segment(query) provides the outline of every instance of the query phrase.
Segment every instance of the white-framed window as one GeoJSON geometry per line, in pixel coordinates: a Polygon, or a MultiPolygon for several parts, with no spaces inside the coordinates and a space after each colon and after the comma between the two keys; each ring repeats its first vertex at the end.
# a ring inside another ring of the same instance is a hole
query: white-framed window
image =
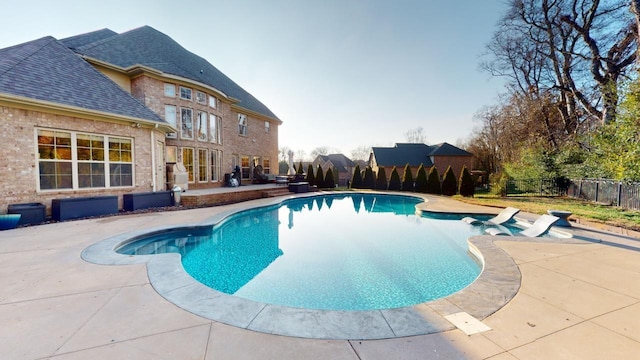
{"type": "Polygon", "coordinates": [[[222,118],[217,116],[213,114],[209,114],[209,140],[213,143],[222,144],[222,134],[221,130],[222,126],[222,118]]]}
{"type": "Polygon", "coordinates": [[[211,150],[210,153],[210,179],[212,182],[216,182],[220,181],[220,176],[221,172],[220,168],[220,164],[222,157],[222,151],[216,150],[211,150]]]}
{"type": "Polygon", "coordinates": [[[180,98],[183,99],[188,100],[192,100],[192,89],[180,86],[180,98]]]}
{"type": "Polygon", "coordinates": [[[248,128],[247,120],[247,116],[243,114],[238,114],[238,118],[239,134],[242,135],[246,136],[247,134],[247,126],[248,128]]]}
{"type": "Polygon", "coordinates": [[[164,85],[164,95],[167,97],[175,98],[176,94],[176,89],[174,84],[170,84],[166,83],[164,85]]]}
{"type": "Polygon", "coordinates": [[[177,163],[177,147],[175,146],[166,146],[166,162],[169,163],[177,163]]]}
{"type": "Polygon", "coordinates": [[[270,122],[266,121],[264,122],[265,132],[265,133],[269,133],[270,131],[270,122]]]}
{"type": "Polygon", "coordinates": [[[193,139],[193,113],[192,109],[185,108],[181,108],[181,130],[180,137],[183,139],[193,139]]]}
{"type": "MultiPolygon", "coordinates": [[[[177,128],[177,121],[176,106],[170,105],[165,105],[165,121],[166,121],[175,128],[177,128]]],[[[167,133],[166,136],[168,138],[174,138],[174,140],[177,136],[178,135],[174,132],[170,133],[167,133]]]]}
{"type": "Polygon", "coordinates": [[[268,157],[264,157],[266,158],[263,158],[263,173],[266,174],[270,174],[270,160],[268,157]]]}
{"type": "Polygon", "coordinates": [[[198,182],[207,182],[208,180],[208,153],[207,149],[198,149],[198,182]]]}
{"type": "Polygon", "coordinates": [[[36,129],[37,145],[38,179],[38,190],[46,190],[127,187],[133,186],[133,140],[129,138],[114,137],[105,135],[44,129],[36,129]]]}
{"type": "Polygon", "coordinates": [[[182,158],[182,162],[185,168],[188,173],[188,182],[194,182],[194,150],[193,148],[183,147],[182,149],[181,147],[182,158]]]}
{"type": "Polygon", "coordinates": [[[196,91],[196,102],[200,104],[207,104],[207,97],[206,93],[200,91],[196,91]]]}
{"type": "Polygon", "coordinates": [[[212,108],[216,109],[217,107],[217,98],[214,96],[209,95],[209,106],[212,108]]]}
{"type": "Polygon", "coordinates": [[[207,122],[207,113],[205,112],[199,111],[197,114],[197,127],[196,131],[197,135],[197,139],[200,141],[205,141],[205,143],[208,139],[207,122]]]}
{"type": "Polygon", "coordinates": [[[240,157],[241,178],[244,179],[249,179],[250,177],[250,157],[248,156],[244,156],[244,155],[240,157]]]}

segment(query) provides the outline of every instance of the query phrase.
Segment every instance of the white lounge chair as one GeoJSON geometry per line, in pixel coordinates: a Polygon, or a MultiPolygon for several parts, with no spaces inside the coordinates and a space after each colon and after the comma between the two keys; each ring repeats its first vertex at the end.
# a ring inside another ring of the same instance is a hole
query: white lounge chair
{"type": "Polygon", "coordinates": [[[466,217],[461,220],[472,225],[498,225],[503,224],[513,219],[513,218],[520,210],[516,208],[511,207],[507,207],[501,211],[498,215],[486,221],[482,221],[471,217],[466,217]]]}
{"type": "MultiPolygon", "coordinates": [[[[542,235],[548,231],[559,219],[558,217],[550,215],[542,215],[528,228],[512,235],[517,236],[537,237],[542,235]]],[[[489,228],[484,231],[491,235],[502,235],[511,236],[512,234],[508,232],[502,230],[498,228],[489,228]]]]}

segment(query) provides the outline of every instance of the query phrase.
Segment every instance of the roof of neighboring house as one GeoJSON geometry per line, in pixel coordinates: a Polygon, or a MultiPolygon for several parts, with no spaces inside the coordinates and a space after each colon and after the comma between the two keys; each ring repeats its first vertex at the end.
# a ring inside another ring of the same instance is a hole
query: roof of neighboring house
{"type": "Polygon", "coordinates": [[[355,163],[350,159],[343,154],[331,154],[329,155],[318,155],[317,159],[321,159],[324,163],[330,161],[338,170],[338,172],[347,172],[349,171],[348,167],[355,167],[355,163]]]}
{"type": "Polygon", "coordinates": [[[373,147],[372,152],[378,166],[404,166],[408,163],[411,167],[416,167],[422,164],[426,167],[434,166],[429,156],[473,156],[468,152],[447,143],[443,143],[430,146],[425,144],[413,143],[398,143],[393,147],[373,147]]]}
{"type": "Polygon", "coordinates": [[[60,40],[66,46],[73,50],[94,42],[106,39],[110,37],[117,36],[117,33],[109,29],[103,29],[91,32],[74,36],[60,40]]]}
{"type": "Polygon", "coordinates": [[[116,35],[108,36],[112,31],[107,29],[62,40],[71,45],[82,44],[82,46],[74,47],[75,51],[82,55],[102,61],[125,69],[135,65],[142,65],[169,74],[178,76],[198,82],[214,88],[239,101],[239,106],[262,115],[279,120],[275,114],[262,103],[203,58],[192,53],[184,48],[170,37],[149,26],[145,26],[116,35]],[[98,39],[92,42],[88,41],[92,39],[98,39]]]}
{"type": "Polygon", "coordinates": [[[40,39],[0,50],[0,93],[6,93],[12,95],[124,116],[167,124],[164,120],[65,46],[53,37],[45,37],[40,39]]]}

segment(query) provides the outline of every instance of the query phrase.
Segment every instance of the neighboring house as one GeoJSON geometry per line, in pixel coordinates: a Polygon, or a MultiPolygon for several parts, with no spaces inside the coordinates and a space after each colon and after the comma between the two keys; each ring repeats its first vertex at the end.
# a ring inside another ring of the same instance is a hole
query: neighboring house
{"type": "Polygon", "coordinates": [[[47,37],[0,50],[0,119],[2,126],[0,153],[5,162],[0,171],[4,193],[0,203],[0,213],[13,203],[40,202],[50,207],[52,199],[78,196],[119,195],[134,192],[165,190],[168,184],[167,166],[182,161],[189,172],[189,188],[215,187],[224,185],[224,175],[238,165],[247,180],[252,173],[251,168],[260,164],[267,173],[277,164],[279,119],[264,105],[202,58],[187,51],[169,37],[147,26],[120,34],[107,29],[60,40],[47,37]]]}
{"type": "Polygon", "coordinates": [[[343,154],[331,154],[329,155],[318,155],[312,164],[315,172],[319,164],[321,167],[325,175],[327,171],[331,168],[333,173],[337,168],[338,174],[338,181],[337,185],[342,186],[346,186],[351,180],[356,164],[343,154]]]}
{"type": "Polygon", "coordinates": [[[370,155],[369,164],[376,174],[380,167],[384,167],[388,180],[394,165],[397,169],[398,173],[402,178],[406,164],[409,164],[415,180],[419,166],[422,164],[428,172],[431,167],[435,166],[439,173],[441,180],[449,165],[458,179],[464,166],[471,170],[473,154],[447,143],[443,143],[429,146],[430,145],[415,143],[396,143],[394,147],[373,147],[370,155]]]}

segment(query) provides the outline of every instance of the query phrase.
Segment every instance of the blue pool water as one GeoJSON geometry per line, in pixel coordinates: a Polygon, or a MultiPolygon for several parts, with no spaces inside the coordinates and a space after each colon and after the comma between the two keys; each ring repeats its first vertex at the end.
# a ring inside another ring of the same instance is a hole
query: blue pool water
{"type": "Polygon", "coordinates": [[[318,196],[288,200],[279,205],[240,212],[212,227],[181,228],[152,235],[123,246],[117,252],[131,254],[145,254],[163,252],[178,252],[182,254],[182,264],[188,273],[203,284],[228,294],[256,301],[293,307],[328,310],[367,310],[403,307],[440,298],[461,290],[476,279],[481,269],[468,252],[467,237],[483,233],[483,227],[470,225],[458,220],[463,216],[420,216],[415,214],[415,206],[421,199],[397,195],[350,194],[318,196]]]}

